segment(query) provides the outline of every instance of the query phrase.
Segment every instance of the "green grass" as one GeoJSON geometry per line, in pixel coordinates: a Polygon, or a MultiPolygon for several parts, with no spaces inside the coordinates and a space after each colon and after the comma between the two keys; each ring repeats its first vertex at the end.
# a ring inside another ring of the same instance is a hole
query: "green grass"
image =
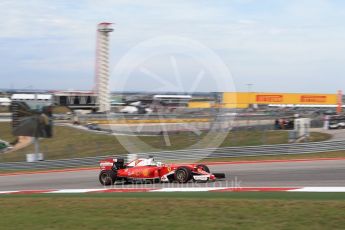
{"type": "Polygon", "coordinates": [[[7,106],[0,106],[0,113],[9,113],[10,111],[9,112],[9,107],[7,106]]]}
{"type": "MultiPolygon", "coordinates": [[[[114,136],[101,134],[97,134],[68,127],[55,126],[54,129],[54,138],[50,139],[44,139],[40,140],[41,150],[45,155],[46,159],[56,159],[81,157],[125,154],[129,152],[147,152],[167,150],[173,150],[191,148],[211,148],[220,145],[221,147],[236,146],[240,146],[268,144],[280,144],[287,143],[288,139],[288,133],[284,131],[268,131],[264,133],[257,131],[247,131],[224,133],[214,133],[202,134],[199,136],[192,134],[184,133],[169,135],[171,146],[167,146],[163,136],[146,136],[142,137],[120,136],[114,136]],[[130,147],[129,149],[124,148],[123,143],[130,147]],[[219,140],[223,141],[220,143],[215,143],[219,140]]],[[[35,152],[32,145],[21,150],[7,154],[0,154],[0,162],[11,161],[25,161],[25,154],[35,152]]],[[[6,140],[10,142],[14,140],[9,123],[0,123],[0,139],[6,140]]],[[[310,141],[319,141],[329,139],[331,135],[320,133],[312,133],[310,141]]]]}
{"type": "Polygon", "coordinates": [[[67,112],[71,112],[71,111],[68,107],[62,106],[54,106],[53,109],[53,113],[56,114],[66,114],[67,112]]]}
{"type": "Polygon", "coordinates": [[[11,123],[5,122],[0,122],[0,139],[8,142],[12,142],[16,139],[12,134],[12,130],[10,124],[11,123]]]}
{"type": "Polygon", "coordinates": [[[343,229],[345,222],[344,213],[345,199],[343,194],[312,194],[268,193],[169,193],[122,194],[66,195],[39,195],[25,196],[17,195],[1,196],[0,203],[0,220],[1,228],[8,230],[21,228],[26,230],[41,229],[101,229],[216,229],[333,229],[343,229]]]}

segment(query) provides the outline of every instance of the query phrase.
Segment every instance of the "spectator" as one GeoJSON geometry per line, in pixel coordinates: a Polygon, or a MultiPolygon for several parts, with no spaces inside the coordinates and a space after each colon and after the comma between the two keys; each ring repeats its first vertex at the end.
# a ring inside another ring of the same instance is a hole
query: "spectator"
{"type": "Polygon", "coordinates": [[[280,128],[279,120],[277,118],[275,121],[275,126],[274,124],[275,130],[279,130],[280,128]]]}

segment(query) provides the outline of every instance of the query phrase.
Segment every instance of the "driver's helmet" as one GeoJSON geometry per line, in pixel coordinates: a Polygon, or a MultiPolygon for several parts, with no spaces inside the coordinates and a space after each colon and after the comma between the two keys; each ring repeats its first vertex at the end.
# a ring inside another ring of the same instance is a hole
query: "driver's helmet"
{"type": "Polygon", "coordinates": [[[155,166],[156,164],[156,163],[153,157],[149,157],[151,158],[142,159],[137,165],[138,166],[155,166]]]}

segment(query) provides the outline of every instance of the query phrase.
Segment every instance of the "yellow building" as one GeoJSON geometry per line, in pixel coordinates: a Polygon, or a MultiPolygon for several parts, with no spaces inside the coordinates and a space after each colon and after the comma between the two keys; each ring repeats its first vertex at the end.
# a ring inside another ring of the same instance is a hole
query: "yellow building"
{"type": "Polygon", "coordinates": [[[188,103],[188,108],[199,108],[197,109],[202,108],[211,108],[211,102],[205,101],[192,101],[188,103]]]}
{"type": "Polygon", "coordinates": [[[337,105],[338,101],[338,94],[315,94],[293,93],[257,93],[253,92],[249,93],[243,92],[224,92],[223,97],[222,104],[218,105],[208,102],[189,102],[189,108],[209,108],[213,107],[232,108],[244,109],[249,107],[249,105],[323,105],[321,106],[330,105],[337,105]]]}
{"type": "Polygon", "coordinates": [[[338,98],[338,94],[311,94],[289,93],[235,93],[227,92],[223,94],[223,107],[228,108],[247,108],[251,105],[255,104],[258,105],[337,105],[338,98]]]}

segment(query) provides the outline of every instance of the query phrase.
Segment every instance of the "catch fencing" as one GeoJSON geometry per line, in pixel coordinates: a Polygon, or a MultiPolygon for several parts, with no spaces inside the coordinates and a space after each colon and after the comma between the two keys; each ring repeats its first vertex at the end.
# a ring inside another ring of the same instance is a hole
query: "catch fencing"
{"type": "MultiPolygon", "coordinates": [[[[171,151],[154,152],[137,154],[138,157],[143,157],[154,156],[157,161],[169,162],[174,161],[184,162],[191,161],[196,161],[209,159],[230,158],[240,157],[261,156],[292,155],[296,155],[308,153],[314,153],[338,151],[345,150],[345,140],[340,140],[338,141],[330,141],[307,143],[281,144],[277,145],[250,146],[246,147],[231,147],[207,149],[191,149],[171,151]]],[[[22,162],[18,162],[0,163],[0,170],[18,170],[47,169],[70,168],[76,167],[97,166],[100,160],[107,158],[112,158],[121,157],[127,159],[131,156],[125,155],[116,156],[112,155],[110,156],[103,156],[80,158],[41,161],[32,163],[22,162]]]]}

